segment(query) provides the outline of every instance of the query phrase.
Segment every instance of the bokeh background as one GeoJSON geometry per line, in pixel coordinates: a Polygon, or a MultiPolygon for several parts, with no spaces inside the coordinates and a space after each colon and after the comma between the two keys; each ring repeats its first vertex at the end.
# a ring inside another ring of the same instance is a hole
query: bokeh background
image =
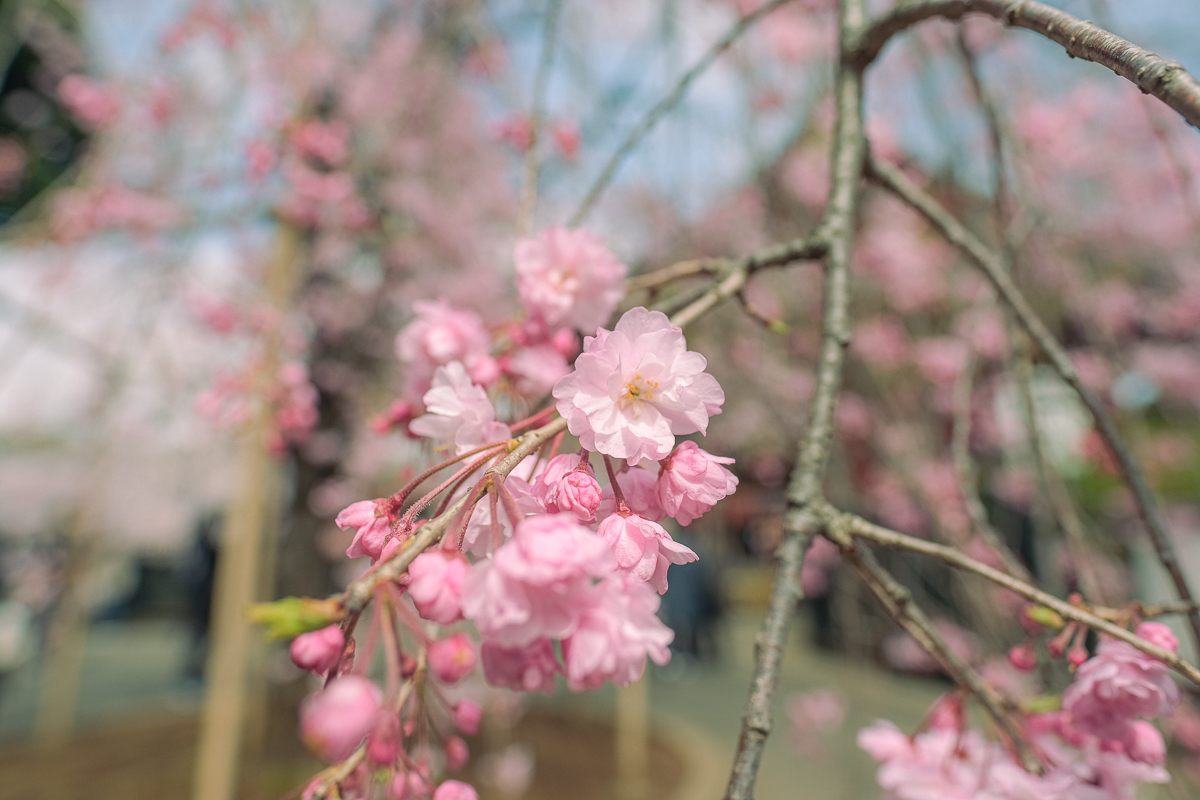
{"type": "MultiPolygon", "coordinates": [[[[753,2],[710,0],[563,2],[550,68],[541,72],[550,3],[519,0],[192,1],[2,0],[0,21],[0,798],[170,798],[190,796],[222,522],[244,485],[247,428],[268,440],[259,598],[333,593],[362,570],[342,555],[350,539],[331,520],[350,501],[387,494],[430,456],[383,419],[404,383],[392,342],[419,299],[444,298],[496,322],[515,313],[511,248],[520,234],[569,220],[625,136],[753,2]],[[531,149],[540,168],[533,198],[526,177],[531,149]]],[[[916,171],[976,229],[993,238],[996,163],[971,68],[1000,112],[1012,202],[1005,226],[1021,252],[1017,275],[1085,373],[1115,407],[1166,506],[1189,574],[1200,579],[1200,138],[1166,109],[1097,66],[1069,61],[1055,45],[980,18],[928,24],[896,41],[870,73],[868,119],[875,151],[916,171]]],[[[950,452],[954,425],[966,418],[987,516],[1048,585],[1110,604],[1170,597],[1083,410],[1053,374],[1034,364],[1032,386],[1054,476],[1049,500],[1039,501],[1000,317],[978,278],[910,212],[886,197],[868,194],[854,263],[857,324],[830,495],[900,530],[959,542],[971,523],[950,452]],[[965,412],[955,389],[969,373],[965,412]]],[[[474,686],[501,722],[473,744],[477,785],[491,797],[714,797],[721,791],[737,734],[784,509],[783,489],[812,388],[820,273],[812,264],[755,278],[741,308],[722,308],[688,334],[730,397],[705,447],[737,458],[740,491],[677,536],[702,558],[674,570],[662,616],[676,632],[673,661],[632,688],[522,699],[474,686]],[[650,725],[645,758],[619,756],[617,743],[650,725]]],[[[826,199],[834,40],[832,4],[793,0],[736,42],[628,156],[586,221],[636,273],[697,256],[735,255],[809,231],[826,199]]],[[[758,797],[873,798],[875,765],[853,744],[856,730],[882,716],[911,729],[947,684],[839,567],[834,548],[820,542],[809,560],[758,797]]],[[[311,687],[280,645],[254,644],[241,762],[242,797],[283,797],[320,766],[296,738],[296,705],[311,687]]],[[[967,656],[1003,673],[1003,652],[1020,637],[986,589],[920,562],[893,563],[967,656]]],[[[1200,4],[1175,0],[1062,0],[1053,4],[1200,71],[1200,4]]]]}

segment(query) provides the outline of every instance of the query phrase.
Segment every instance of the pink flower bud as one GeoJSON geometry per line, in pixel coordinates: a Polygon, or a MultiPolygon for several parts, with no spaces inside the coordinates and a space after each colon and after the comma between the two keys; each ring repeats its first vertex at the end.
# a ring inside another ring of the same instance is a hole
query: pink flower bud
{"type": "Polygon", "coordinates": [[[1023,671],[1032,671],[1037,665],[1037,661],[1033,646],[1029,642],[1012,647],[1008,654],[1009,663],[1016,669],[1023,671]]]}
{"type": "Polygon", "coordinates": [[[1151,622],[1143,622],[1137,626],[1135,633],[1152,644],[1171,652],[1178,652],[1179,640],[1172,632],[1169,627],[1161,623],[1151,622]]]}
{"type": "Polygon", "coordinates": [[[409,792],[415,798],[428,796],[430,791],[430,783],[426,778],[416,771],[408,772],[407,780],[409,792]]]}
{"type": "Polygon", "coordinates": [[[442,783],[434,793],[433,800],[478,800],[479,796],[475,789],[470,785],[460,781],[453,780],[449,780],[442,783]]]}
{"type": "Polygon", "coordinates": [[[400,748],[400,721],[397,715],[385,709],[381,709],[378,713],[368,740],[367,751],[367,759],[376,766],[384,766],[393,764],[398,756],[400,748]]]}
{"type": "Polygon", "coordinates": [[[388,787],[388,796],[390,800],[405,800],[408,796],[408,778],[405,773],[399,772],[394,775],[388,787]]]}
{"type": "Polygon", "coordinates": [[[417,659],[406,653],[401,653],[400,663],[401,667],[401,676],[405,679],[411,678],[415,673],[418,666],[417,659]]]}
{"type": "Polygon", "coordinates": [[[458,632],[444,639],[433,642],[428,648],[428,661],[431,672],[441,681],[452,684],[462,679],[474,669],[476,661],[476,652],[474,643],[465,633],[458,632]]]}
{"type": "Polygon", "coordinates": [[[1077,668],[1087,661],[1089,657],[1087,650],[1083,645],[1080,637],[1069,651],[1067,659],[1069,664],[1073,667],[1077,668]]]}
{"type": "Polygon", "coordinates": [[[464,580],[471,567],[461,555],[446,553],[440,548],[419,554],[409,567],[410,581],[409,594],[422,618],[444,625],[449,625],[463,618],[461,605],[464,580]]]}
{"type": "Polygon", "coordinates": [[[458,737],[449,737],[445,743],[445,754],[447,767],[452,771],[457,771],[463,768],[467,763],[469,759],[469,749],[464,740],[458,737]]]}
{"type": "Polygon", "coordinates": [[[1132,722],[1130,729],[1124,740],[1125,749],[1128,756],[1133,760],[1152,765],[1159,766],[1165,763],[1166,753],[1166,747],[1162,734],[1149,722],[1138,720],[1132,722]]]}
{"type": "Polygon", "coordinates": [[[323,675],[337,665],[340,660],[345,643],[344,635],[339,625],[334,624],[320,630],[302,634],[296,637],[291,646],[290,652],[293,663],[302,669],[310,670],[323,675]]]}
{"type": "Polygon", "coordinates": [[[602,493],[599,483],[589,472],[579,471],[570,471],[558,483],[554,508],[546,507],[552,513],[559,511],[572,514],[582,522],[589,523],[595,520],[596,511],[599,507],[602,493]]]}
{"type": "Polygon", "coordinates": [[[354,674],[334,679],[324,690],[306,700],[301,713],[301,733],[307,744],[324,759],[332,763],[343,760],[351,754],[371,729],[382,701],[382,695],[378,687],[367,679],[354,674]]]}
{"type": "Polygon", "coordinates": [[[346,554],[350,559],[369,555],[373,560],[378,558],[384,546],[386,537],[390,531],[390,520],[384,510],[385,500],[369,500],[355,503],[340,512],[334,522],[340,528],[355,528],[355,536],[346,554]]]}
{"type": "Polygon", "coordinates": [[[454,723],[459,730],[468,735],[476,735],[479,730],[482,714],[482,709],[478,704],[468,700],[458,702],[454,709],[454,723]]]}

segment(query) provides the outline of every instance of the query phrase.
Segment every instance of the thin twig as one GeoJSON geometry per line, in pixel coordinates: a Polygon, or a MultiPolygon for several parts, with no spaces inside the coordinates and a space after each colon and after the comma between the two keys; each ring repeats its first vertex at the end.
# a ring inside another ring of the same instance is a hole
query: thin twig
{"type": "Polygon", "coordinates": [[[697,61],[688,71],[683,74],[675,85],[642,119],[617,147],[586,194],[568,223],[568,227],[576,227],[584,221],[612,180],[623,161],[627,158],[662,117],[675,107],[698,77],[747,30],[762,18],[791,0],[772,0],[742,18],[697,61]]]}
{"type": "MultiPolygon", "coordinates": [[[[818,520],[812,512],[814,504],[820,502],[832,437],[834,412],[842,381],[845,348],[850,342],[848,266],[858,202],[860,177],[867,153],[862,112],[862,73],[848,64],[843,56],[851,34],[862,26],[866,18],[864,0],[842,0],[839,17],[840,64],[834,90],[836,112],[830,198],[820,225],[809,241],[825,255],[823,340],[807,430],[798,450],[797,465],[788,487],[789,510],[769,607],[756,641],[755,668],[725,800],[751,800],[763,749],[772,726],[771,712],[790,616],[802,594],[800,583],[803,557],[816,532],[818,520]]],[[[731,274],[711,291],[719,292],[726,281],[737,283],[731,274]]]]}
{"type": "Polygon", "coordinates": [[[539,159],[538,149],[543,121],[547,90],[557,44],[559,24],[564,0],[548,0],[543,38],[541,58],[535,80],[530,118],[530,138],[524,161],[521,191],[521,206],[518,221],[518,235],[525,235],[532,227],[537,200],[539,159]]]}
{"type": "MultiPolygon", "coordinates": [[[[1064,618],[1082,623],[1101,633],[1125,642],[1161,661],[1194,683],[1200,686],[1200,669],[1173,653],[1149,642],[1097,614],[1062,600],[1004,572],[969,557],[956,549],[906,535],[869,522],[857,516],[826,507],[823,511],[829,526],[839,526],[854,537],[868,540],[890,548],[900,549],[928,556],[953,567],[971,572],[1020,595],[1030,601],[1055,611],[1064,618]]],[[[1183,609],[1170,606],[1168,613],[1183,609]]],[[[1185,606],[1189,612],[1195,608],[1195,604],[1185,606]]],[[[1106,616],[1115,617],[1115,613],[1108,612],[1106,616]]]]}
{"type": "Polygon", "coordinates": [[[913,25],[934,17],[959,19],[968,13],[980,13],[992,16],[1009,26],[1031,30],[1062,45],[1069,56],[1101,64],[1137,85],[1143,92],[1156,96],[1179,113],[1193,126],[1200,127],[1200,83],[1177,62],[1163,58],[1101,28],[1044,4],[1027,0],[909,0],[899,4],[864,28],[856,40],[852,57],[862,68],[874,60],[891,37],[913,25]]]}
{"type": "MultiPolygon", "coordinates": [[[[1075,390],[1091,413],[1101,436],[1117,462],[1122,478],[1133,494],[1139,513],[1160,560],[1170,576],[1181,600],[1193,604],[1194,596],[1182,571],[1168,530],[1141,468],[1126,445],[1101,398],[1083,383],[1069,356],[1040,319],[1005,270],[1002,258],[969,231],[933,197],[916,185],[897,167],[871,159],[866,170],[869,178],[891,191],[918,211],[952,244],[979,266],[1017,317],[1024,329],[1040,348],[1063,379],[1075,390]]],[[[1200,647],[1200,611],[1192,608],[1187,616],[1196,643],[1200,647]]]]}
{"type": "Polygon", "coordinates": [[[843,556],[873,593],[890,616],[928,652],[932,655],[952,679],[975,696],[1011,744],[1025,769],[1032,772],[1041,772],[1041,766],[1024,730],[1006,709],[998,696],[973,668],[954,653],[926,615],[912,599],[911,593],[894,578],[878,561],[870,550],[853,543],[846,521],[835,517],[834,524],[826,526],[826,533],[840,548],[843,556]]]}

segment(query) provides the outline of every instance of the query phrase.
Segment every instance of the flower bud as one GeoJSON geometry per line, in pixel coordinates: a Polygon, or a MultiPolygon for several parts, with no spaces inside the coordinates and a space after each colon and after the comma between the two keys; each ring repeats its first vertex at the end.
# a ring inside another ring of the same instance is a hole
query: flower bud
{"type": "Polygon", "coordinates": [[[452,771],[457,771],[462,769],[467,763],[469,759],[469,749],[464,740],[458,737],[449,737],[445,743],[445,755],[447,768],[452,771]]]}
{"type": "Polygon", "coordinates": [[[322,691],[308,699],[303,706],[301,716],[301,732],[306,743],[324,759],[332,763],[348,757],[371,730],[382,701],[382,695],[378,687],[367,679],[354,674],[335,679],[322,691]]]}
{"type": "Polygon", "coordinates": [[[339,625],[334,624],[317,631],[302,634],[296,637],[290,648],[291,658],[294,664],[302,669],[324,674],[337,665],[340,660],[345,643],[344,635],[339,625]]]}
{"type": "Polygon", "coordinates": [[[467,700],[462,700],[454,707],[453,721],[460,731],[468,735],[476,735],[479,730],[482,713],[482,709],[477,703],[467,700]]]}
{"type": "Polygon", "coordinates": [[[386,766],[394,763],[399,754],[400,746],[400,721],[397,715],[385,709],[380,709],[376,718],[373,729],[368,739],[367,752],[367,759],[376,766],[386,766]]]}
{"type": "Polygon", "coordinates": [[[478,800],[479,796],[475,789],[470,785],[460,781],[453,780],[449,780],[442,783],[434,793],[433,800],[478,800]]]}
{"type": "Polygon", "coordinates": [[[433,642],[428,648],[428,664],[433,675],[443,682],[449,684],[456,683],[472,671],[476,663],[476,652],[474,643],[465,633],[458,632],[444,639],[433,642]]]}
{"type": "Polygon", "coordinates": [[[1037,664],[1036,654],[1031,643],[1027,642],[1023,644],[1015,646],[1008,651],[1008,662],[1016,669],[1028,672],[1036,668],[1037,664]]]}
{"type": "Polygon", "coordinates": [[[1149,722],[1139,720],[1132,722],[1131,729],[1124,741],[1126,753],[1133,760],[1159,767],[1165,763],[1166,753],[1166,747],[1162,734],[1149,722]]]}
{"type": "Polygon", "coordinates": [[[1142,638],[1155,645],[1170,652],[1178,652],[1179,641],[1168,626],[1155,622],[1143,622],[1137,626],[1135,633],[1142,638]]]}

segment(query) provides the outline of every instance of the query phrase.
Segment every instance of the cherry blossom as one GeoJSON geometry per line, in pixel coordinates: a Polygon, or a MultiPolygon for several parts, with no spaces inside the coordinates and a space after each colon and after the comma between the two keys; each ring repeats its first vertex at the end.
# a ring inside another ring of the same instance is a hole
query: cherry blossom
{"type": "Polygon", "coordinates": [[[568,428],[588,450],[627,460],[631,467],[643,458],[662,460],[672,451],[675,435],[706,431],[709,417],[719,412],[725,396],[715,379],[703,371],[707,363],[702,355],[688,351],[681,329],[671,323],[663,313],[639,307],[625,313],[611,332],[601,328],[595,337],[585,337],[584,352],[576,361],[576,371],[562,378],[553,388],[559,412],[568,420],[568,428]]]}
{"type": "Polygon", "coordinates": [[[590,232],[553,227],[534,237],[522,239],[517,243],[515,255],[517,286],[521,301],[533,321],[552,334],[565,325],[589,334],[606,322],[625,293],[624,282],[627,268],[616,259],[599,238],[590,232]]]}
{"type": "Polygon", "coordinates": [[[508,426],[495,420],[495,411],[484,389],[474,383],[461,362],[454,361],[435,370],[432,385],[422,398],[428,412],[409,423],[409,431],[419,436],[425,436],[440,442],[454,444],[458,454],[464,453],[490,443],[508,439],[511,435],[508,426]]]}
{"type": "Polygon", "coordinates": [[[335,762],[346,758],[365,738],[373,725],[382,700],[382,693],[376,685],[367,679],[356,675],[348,675],[335,679],[322,691],[307,700],[301,712],[301,732],[307,744],[325,760],[335,762]]]}
{"type": "Polygon", "coordinates": [[[384,500],[368,500],[354,503],[339,513],[334,522],[340,528],[355,528],[355,537],[346,552],[349,558],[368,556],[376,560],[382,552],[386,538],[389,534],[391,521],[386,512],[384,500]]]}
{"type": "Polygon", "coordinates": [[[632,513],[622,514],[618,512],[607,517],[599,525],[597,532],[612,547],[619,568],[636,580],[647,581],[660,595],[667,591],[667,571],[670,564],[683,564],[695,561],[699,558],[691,549],[674,541],[663,527],[657,523],[632,513]]]}
{"type": "Polygon", "coordinates": [[[334,624],[317,631],[302,634],[294,640],[290,648],[290,654],[293,662],[300,668],[322,674],[327,672],[339,663],[345,644],[345,638],[340,626],[334,624]]]}
{"type": "Polygon", "coordinates": [[[707,511],[721,499],[735,492],[739,479],[722,465],[734,463],[734,459],[714,456],[699,448],[694,442],[686,441],[681,443],[669,457],[662,462],[662,468],[657,481],[657,497],[662,508],[682,525],[687,525],[707,511]]]}
{"type": "Polygon", "coordinates": [[[647,584],[615,574],[598,584],[595,601],[580,618],[577,631],[562,643],[565,670],[568,686],[573,690],[596,688],[608,680],[619,686],[628,686],[642,676],[647,656],[659,665],[665,665],[670,658],[669,645],[675,635],[655,615],[660,601],[647,584]]]}
{"type": "Polygon", "coordinates": [[[413,302],[413,310],[418,316],[399,332],[395,344],[396,354],[407,366],[406,380],[410,394],[420,399],[428,389],[437,367],[456,361],[461,363],[474,383],[487,387],[499,376],[499,369],[494,359],[489,355],[490,339],[481,318],[475,313],[454,308],[445,300],[413,302]]]}
{"type": "Polygon", "coordinates": [[[463,584],[470,567],[466,560],[459,555],[449,554],[439,550],[425,552],[417,556],[409,567],[410,581],[408,591],[419,614],[425,619],[444,625],[449,625],[463,618],[461,610],[463,584]]]}
{"type": "Polygon", "coordinates": [[[582,523],[593,523],[596,519],[597,509],[601,506],[602,491],[589,466],[578,455],[566,454],[552,458],[534,483],[534,491],[544,505],[548,513],[571,513],[582,523]]]}

